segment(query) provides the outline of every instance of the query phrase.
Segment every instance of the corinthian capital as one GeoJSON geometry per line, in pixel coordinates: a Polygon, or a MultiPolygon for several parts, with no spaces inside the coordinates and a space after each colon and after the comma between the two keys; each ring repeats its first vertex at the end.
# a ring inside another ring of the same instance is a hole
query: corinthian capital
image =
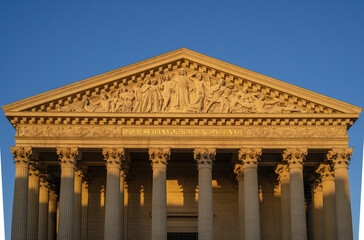
{"type": "Polygon", "coordinates": [[[236,178],[239,182],[240,181],[244,180],[244,172],[243,165],[239,163],[235,164],[234,169],[234,173],[236,174],[236,178]]]}
{"type": "Polygon", "coordinates": [[[259,161],[262,154],[262,149],[260,148],[240,148],[238,154],[239,159],[242,163],[244,168],[257,168],[258,162],[259,161]]]}
{"type": "Polygon", "coordinates": [[[288,177],[290,176],[289,173],[289,169],[287,164],[278,164],[275,170],[275,172],[278,176],[278,180],[281,182],[284,182],[289,181],[290,178],[288,177]]]}
{"type": "Polygon", "coordinates": [[[334,168],[347,168],[349,164],[350,158],[353,152],[353,148],[334,148],[330,150],[329,150],[327,154],[327,159],[333,163],[334,168]]]}
{"type": "Polygon", "coordinates": [[[110,167],[114,167],[121,168],[122,163],[125,159],[125,149],[123,148],[103,148],[103,150],[104,160],[106,161],[106,165],[108,169],[110,167]]]}
{"type": "Polygon", "coordinates": [[[16,167],[19,166],[29,167],[28,166],[31,159],[32,153],[32,148],[30,147],[25,147],[11,146],[11,152],[13,155],[14,162],[16,167]]]}
{"type": "Polygon", "coordinates": [[[215,159],[216,153],[216,149],[214,148],[195,148],[194,151],[194,158],[197,162],[198,167],[207,167],[212,168],[212,164],[215,159]]]}
{"type": "Polygon", "coordinates": [[[149,152],[149,158],[151,162],[152,167],[166,167],[168,160],[169,162],[171,152],[170,149],[171,148],[150,148],[148,152],[149,152]]]}
{"type": "Polygon", "coordinates": [[[327,181],[334,181],[334,172],[332,168],[329,164],[320,164],[318,168],[316,169],[316,173],[318,173],[320,177],[322,182],[327,181]]]}
{"type": "Polygon", "coordinates": [[[60,161],[61,167],[70,167],[74,168],[78,157],[78,148],[75,148],[64,147],[60,148],[57,148],[57,154],[60,161]]]}
{"type": "Polygon", "coordinates": [[[305,161],[305,158],[308,153],[308,149],[306,148],[288,148],[290,149],[285,149],[283,152],[283,161],[285,161],[288,163],[289,169],[296,168],[302,168],[303,166],[303,161],[305,161]]]}

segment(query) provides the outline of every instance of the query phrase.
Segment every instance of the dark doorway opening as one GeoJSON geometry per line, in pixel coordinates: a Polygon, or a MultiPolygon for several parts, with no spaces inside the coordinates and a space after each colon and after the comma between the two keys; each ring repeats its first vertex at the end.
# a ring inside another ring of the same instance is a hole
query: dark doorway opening
{"type": "Polygon", "coordinates": [[[198,234],[196,233],[168,233],[168,235],[167,240],[198,240],[198,234]]]}

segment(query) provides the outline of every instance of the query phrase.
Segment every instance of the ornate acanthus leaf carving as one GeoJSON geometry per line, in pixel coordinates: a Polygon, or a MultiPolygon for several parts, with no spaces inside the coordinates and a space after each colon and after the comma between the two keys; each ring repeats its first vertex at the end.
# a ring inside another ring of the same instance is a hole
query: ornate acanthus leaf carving
{"type": "Polygon", "coordinates": [[[278,180],[281,182],[289,181],[290,178],[288,165],[286,164],[278,164],[275,170],[275,172],[278,176],[278,180]]]}
{"type": "Polygon", "coordinates": [[[11,152],[13,155],[14,162],[16,166],[28,166],[31,159],[32,153],[32,149],[31,147],[27,147],[11,146],[11,152]]]}
{"type": "Polygon", "coordinates": [[[56,107],[53,111],[64,112],[98,112],[147,113],[168,112],[177,113],[181,112],[200,113],[313,113],[323,111],[323,108],[311,109],[299,104],[284,100],[272,94],[260,91],[247,86],[238,85],[231,82],[222,77],[218,77],[207,73],[201,73],[196,70],[181,67],[161,74],[159,73],[154,76],[146,76],[136,83],[124,86],[92,96],[85,96],[65,105],[56,107]]]}
{"type": "Polygon", "coordinates": [[[329,150],[326,156],[327,156],[327,159],[333,163],[334,168],[347,168],[349,164],[350,158],[350,157],[353,153],[353,148],[334,148],[330,150],[329,150]]]}
{"type": "Polygon", "coordinates": [[[331,165],[329,164],[320,164],[318,168],[316,169],[316,173],[319,174],[320,177],[322,182],[327,181],[334,181],[334,172],[331,165]]]}
{"type": "Polygon", "coordinates": [[[256,168],[258,164],[258,160],[259,161],[262,154],[262,149],[260,148],[240,148],[238,154],[239,159],[242,163],[244,168],[256,168]]]}
{"type": "Polygon", "coordinates": [[[167,163],[168,162],[170,158],[171,152],[170,148],[149,148],[148,152],[149,154],[149,158],[151,162],[151,164],[153,168],[158,167],[166,167],[167,163]]]}
{"type": "Polygon", "coordinates": [[[214,148],[195,148],[194,151],[194,159],[196,160],[198,167],[212,167],[212,164],[215,159],[216,153],[216,149],[214,148]]]}
{"type": "Polygon", "coordinates": [[[238,163],[236,165],[235,163],[234,169],[234,173],[236,174],[236,178],[239,182],[240,181],[244,179],[244,169],[242,164],[238,163]]]}
{"type": "Polygon", "coordinates": [[[61,148],[57,148],[57,154],[60,161],[61,167],[73,167],[74,169],[77,159],[78,161],[78,156],[79,152],[78,148],[75,148],[63,147],[61,148]]]}
{"type": "Polygon", "coordinates": [[[301,168],[303,167],[303,163],[305,160],[306,155],[308,154],[308,149],[306,148],[288,148],[283,151],[283,161],[285,161],[288,163],[289,169],[296,168],[301,168]]]}
{"type": "Polygon", "coordinates": [[[125,158],[125,149],[123,148],[103,148],[103,151],[104,159],[106,162],[106,166],[109,167],[116,167],[121,168],[121,164],[124,162],[125,158]]]}

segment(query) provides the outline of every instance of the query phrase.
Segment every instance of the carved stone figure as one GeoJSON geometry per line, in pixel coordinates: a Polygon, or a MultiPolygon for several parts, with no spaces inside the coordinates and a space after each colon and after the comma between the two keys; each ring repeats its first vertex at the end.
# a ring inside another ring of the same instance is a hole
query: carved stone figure
{"type": "Polygon", "coordinates": [[[189,91],[188,78],[186,70],[184,68],[180,68],[182,69],[179,69],[178,73],[173,73],[172,75],[172,79],[171,81],[175,84],[175,88],[173,93],[172,93],[170,105],[170,111],[184,111],[188,108],[189,102],[189,91]]]}
{"type": "Polygon", "coordinates": [[[141,82],[129,85],[107,92],[85,98],[81,101],[77,101],[67,105],[59,107],[55,111],[66,112],[113,112],[117,113],[122,112],[148,113],[163,112],[224,113],[308,113],[307,108],[290,102],[279,99],[255,90],[225,82],[224,78],[218,78],[192,70],[187,71],[184,67],[162,74],[157,74],[156,77],[147,77],[141,82]]]}
{"type": "Polygon", "coordinates": [[[190,92],[195,94],[193,96],[191,93],[190,97],[191,101],[190,99],[189,111],[196,112],[202,112],[204,106],[205,94],[205,88],[206,88],[205,84],[203,80],[204,78],[202,74],[199,73],[195,75],[190,76],[192,77],[190,78],[194,85],[194,87],[192,88],[190,88],[190,92]]]}
{"type": "Polygon", "coordinates": [[[169,106],[171,99],[172,93],[176,92],[174,91],[176,83],[171,81],[171,76],[169,75],[165,75],[167,76],[161,77],[162,82],[161,83],[161,88],[160,86],[162,98],[161,105],[161,111],[167,111],[167,106],[169,106]]]}

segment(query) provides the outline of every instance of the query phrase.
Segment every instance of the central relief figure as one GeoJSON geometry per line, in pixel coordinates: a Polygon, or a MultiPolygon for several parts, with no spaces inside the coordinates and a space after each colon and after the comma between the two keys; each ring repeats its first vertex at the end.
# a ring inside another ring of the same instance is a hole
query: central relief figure
{"type": "Polygon", "coordinates": [[[174,87],[174,91],[172,92],[170,106],[170,111],[185,111],[189,105],[189,81],[186,70],[182,68],[177,72],[179,73],[174,73],[172,74],[172,78],[171,80],[174,87]]]}

